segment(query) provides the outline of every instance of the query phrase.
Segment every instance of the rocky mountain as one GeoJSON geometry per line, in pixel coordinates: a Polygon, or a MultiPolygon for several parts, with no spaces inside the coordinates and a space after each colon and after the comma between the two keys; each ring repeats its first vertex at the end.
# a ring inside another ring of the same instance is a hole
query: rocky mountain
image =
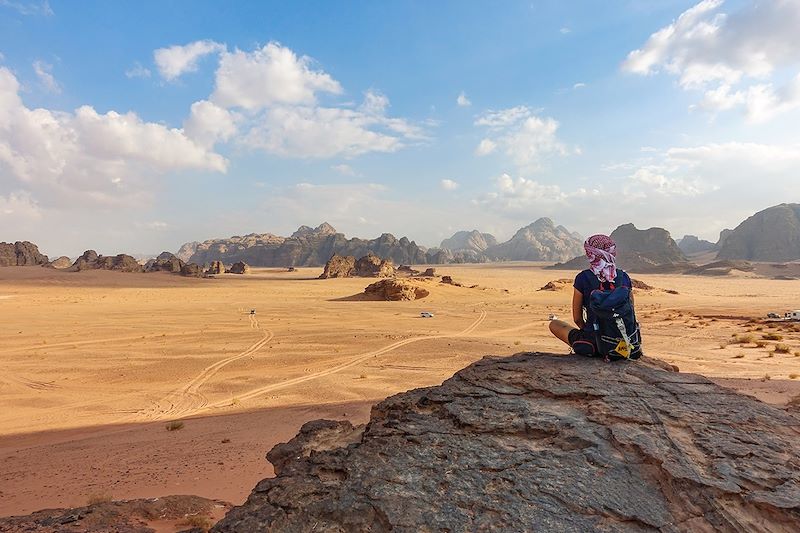
{"type": "Polygon", "coordinates": [[[560,225],[556,226],[550,218],[542,217],[529,225],[518,230],[510,240],[490,247],[485,250],[485,254],[494,260],[562,261],[566,261],[582,252],[583,241],[577,234],[569,232],[566,228],[560,225]]]}
{"type": "Polygon", "coordinates": [[[110,270],[126,272],[143,272],[144,268],[132,256],[125,254],[119,254],[115,256],[107,256],[99,255],[93,250],[87,250],[78,258],[68,270],[72,271],[95,270],[110,270]]]}
{"type": "Polygon", "coordinates": [[[738,259],[754,261],[786,262],[800,259],[800,204],[782,204],[765,209],[755,214],[741,223],[725,238],[720,247],[717,259],[738,259]]]}
{"type": "MultiPolygon", "coordinates": [[[[644,230],[637,229],[634,224],[630,223],[619,226],[610,235],[617,244],[617,265],[627,271],[636,272],[681,271],[695,266],[691,264],[667,231],[661,228],[651,228],[644,230]]],[[[588,265],[585,256],[583,253],[565,263],[556,264],[551,268],[570,270],[584,270],[588,265]]]]}
{"type": "MultiPolygon", "coordinates": [[[[371,252],[381,257],[390,259],[399,264],[424,264],[429,262],[426,250],[405,237],[398,239],[391,234],[385,233],[378,238],[369,240],[354,238],[348,239],[326,222],[315,228],[302,226],[289,237],[283,237],[272,234],[253,234],[205,241],[196,245],[193,253],[188,260],[200,264],[204,264],[214,260],[220,260],[227,264],[232,262],[243,261],[252,266],[322,266],[334,253],[362,257],[371,252]]],[[[181,246],[182,251],[186,252],[192,248],[192,242],[181,246]]]]}
{"type": "Polygon", "coordinates": [[[40,253],[36,245],[28,241],[18,241],[12,244],[4,242],[0,242],[0,267],[7,266],[28,266],[43,265],[48,263],[48,257],[40,253]]]}
{"type": "Polygon", "coordinates": [[[690,254],[701,253],[711,251],[716,248],[716,244],[705,240],[700,239],[696,236],[692,235],[686,235],[677,242],[679,249],[685,254],[690,254]]]}
{"type": "Polygon", "coordinates": [[[174,255],[182,261],[186,262],[192,257],[200,244],[200,243],[196,241],[185,243],[179,248],[178,252],[174,255]]]}
{"type": "Polygon", "coordinates": [[[493,235],[486,233],[482,233],[476,230],[470,231],[458,231],[451,237],[442,241],[440,247],[442,249],[454,252],[469,252],[480,253],[484,252],[491,247],[497,245],[497,240],[493,235]]]}
{"type": "Polygon", "coordinates": [[[795,531],[800,519],[800,420],[795,415],[718,385],[699,375],[677,373],[669,365],[645,358],[639,362],[605,364],[598,360],[542,354],[520,354],[506,358],[483,358],[438,386],[409,391],[389,398],[374,407],[368,425],[355,427],[345,421],[316,421],[305,424],[297,436],[267,453],[277,476],[259,481],[244,504],[231,510],[211,531],[217,533],[247,533],[261,531],[582,531],[670,532],[693,531],[795,531]]]}

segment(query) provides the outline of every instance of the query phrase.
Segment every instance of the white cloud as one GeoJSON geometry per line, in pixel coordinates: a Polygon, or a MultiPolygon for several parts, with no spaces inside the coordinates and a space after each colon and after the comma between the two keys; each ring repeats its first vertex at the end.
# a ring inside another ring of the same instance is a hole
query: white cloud
{"type": "Polygon", "coordinates": [[[145,222],[144,227],[151,230],[163,230],[168,228],[169,226],[170,225],[162,221],[152,221],[150,222],[146,223],[145,222]]]}
{"type": "Polygon", "coordinates": [[[194,72],[198,69],[198,64],[199,60],[206,56],[211,54],[224,52],[226,48],[225,45],[211,40],[194,41],[186,45],[176,45],[158,49],[154,51],[154,60],[160,75],[168,81],[173,81],[185,73],[194,72]]]}
{"type": "Polygon", "coordinates": [[[35,60],[33,64],[34,71],[45,90],[52,93],[58,94],[61,92],[61,88],[52,74],[52,65],[39,60],[35,60]]]}
{"type": "MultiPolygon", "coordinates": [[[[633,184],[643,185],[645,190],[655,192],[661,195],[668,196],[684,196],[689,197],[696,196],[714,188],[704,184],[697,180],[693,180],[681,177],[667,175],[667,171],[657,166],[650,166],[637,169],[629,178],[633,184]]],[[[637,194],[632,189],[628,189],[625,194],[637,194]]],[[[644,196],[648,196],[640,192],[639,195],[644,196]]]]}
{"type": "Polygon", "coordinates": [[[11,219],[17,221],[24,219],[37,219],[41,218],[41,211],[35,200],[33,200],[28,192],[24,191],[12,192],[6,196],[0,195],[0,217],[8,216],[11,219]]]}
{"type": "Polygon", "coordinates": [[[250,110],[256,110],[277,104],[315,104],[317,91],[340,95],[342,91],[340,84],[325,72],[313,69],[313,61],[306,56],[297,56],[292,50],[270,41],[267,45],[248,53],[240,50],[222,53],[216,76],[216,85],[211,100],[225,107],[238,107],[250,110]]]}
{"type": "Polygon", "coordinates": [[[359,175],[350,165],[344,164],[339,164],[335,165],[332,165],[330,168],[341,175],[354,177],[359,175]]]}
{"type": "Polygon", "coordinates": [[[662,70],[678,77],[680,85],[685,89],[701,89],[706,92],[699,107],[716,112],[742,107],[751,121],[767,120],[783,112],[800,107],[800,82],[796,77],[787,87],[774,89],[772,77],[781,68],[796,67],[800,62],[800,41],[797,37],[797,29],[800,25],[800,3],[795,0],[776,0],[768,2],[753,2],[732,13],[722,13],[723,0],[704,0],[681,14],[676,21],[653,34],[642,48],[630,52],[622,67],[626,71],[644,75],[656,73],[662,70]]]}
{"type": "Polygon", "coordinates": [[[489,127],[491,136],[483,139],[476,149],[476,155],[485,155],[491,153],[499,148],[519,167],[534,170],[539,168],[544,158],[550,155],[567,155],[569,151],[563,143],[557,138],[556,133],[559,126],[558,122],[548,117],[542,118],[534,115],[532,111],[523,105],[509,109],[489,112],[480,117],[474,124],[489,127]]]}
{"type": "Polygon", "coordinates": [[[16,11],[20,14],[26,16],[36,15],[47,16],[52,16],[54,13],[48,1],[49,0],[44,0],[40,2],[30,2],[6,0],[0,0],[0,6],[7,7],[16,11]]]}
{"type": "Polygon", "coordinates": [[[202,100],[192,104],[189,116],[184,123],[184,131],[187,137],[199,145],[211,149],[217,142],[226,142],[237,133],[237,122],[240,118],[235,114],[206,100],[202,100]]]}
{"type": "Polygon", "coordinates": [[[466,107],[471,106],[471,102],[467,97],[464,91],[461,91],[461,92],[457,97],[456,101],[458,106],[462,107],[466,107]]]}
{"type": "Polygon", "coordinates": [[[456,190],[459,186],[459,185],[456,181],[449,179],[442,179],[440,182],[440,186],[443,190],[450,191],[456,190]]]}
{"type": "Polygon", "coordinates": [[[150,195],[154,179],[165,172],[195,169],[226,172],[227,161],[221,156],[193,142],[180,129],[171,129],[161,124],[145,122],[132,112],[122,114],[110,111],[102,115],[89,106],[82,106],[72,113],[26,108],[19,95],[19,83],[9,69],[0,67],[0,167],[5,167],[10,172],[1,174],[2,180],[29,191],[41,207],[102,204],[121,205],[140,202],[150,195]]]}
{"type": "Polygon", "coordinates": [[[573,84],[573,89],[580,89],[586,87],[586,83],[580,82],[573,84]]]}
{"type": "Polygon", "coordinates": [[[135,62],[132,67],[125,71],[125,76],[130,79],[133,78],[151,78],[151,71],[147,68],[143,66],[138,62],[135,62]]]}

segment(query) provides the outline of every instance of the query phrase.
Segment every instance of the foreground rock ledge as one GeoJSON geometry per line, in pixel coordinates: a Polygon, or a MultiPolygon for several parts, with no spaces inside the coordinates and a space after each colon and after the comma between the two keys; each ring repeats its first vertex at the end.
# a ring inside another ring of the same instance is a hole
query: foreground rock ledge
{"type": "Polygon", "coordinates": [[[800,516],[800,422],[789,413],[717,385],[702,376],[673,372],[654,361],[605,364],[591,360],[540,354],[521,354],[507,358],[486,358],[461,371],[440,386],[397,394],[374,407],[368,426],[355,428],[346,422],[318,421],[306,424],[291,442],[276,446],[268,455],[278,477],[260,481],[244,505],[234,509],[212,529],[217,532],[296,531],[451,531],[501,530],[512,531],[799,531],[800,516]]]}

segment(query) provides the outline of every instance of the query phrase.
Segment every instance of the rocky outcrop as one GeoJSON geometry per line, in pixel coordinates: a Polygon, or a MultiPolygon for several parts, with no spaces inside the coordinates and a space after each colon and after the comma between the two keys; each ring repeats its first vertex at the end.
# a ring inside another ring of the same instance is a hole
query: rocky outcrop
{"type": "Polygon", "coordinates": [[[180,275],[186,277],[204,277],[204,272],[202,266],[198,265],[195,263],[185,263],[182,267],[180,271],[180,275]]]}
{"type": "Polygon", "coordinates": [[[220,261],[212,261],[206,271],[206,275],[215,275],[224,274],[226,271],[224,264],[220,261]]]}
{"type": "Polygon", "coordinates": [[[185,262],[189,260],[195,253],[200,243],[196,241],[184,243],[179,249],[175,256],[177,256],[181,261],[185,262]]]}
{"type": "Polygon", "coordinates": [[[517,231],[511,239],[503,243],[490,247],[485,251],[486,255],[495,260],[559,261],[565,261],[581,253],[583,241],[578,235],[570,232],[562,226],[556,226],[550,218],[540,218],[531,224],[517,231]]]}
{"type": "Polygon", "coordinates": [[[168,252],[162,252],[159,256],[147,262],[144,267],[145,272],[151,272],[164,271],[174,273],[181,273],[185,263],[178,257],[168,252]]]}
{"type": "Polygon", "coordinates": [[[69,269],[72,271],[97,270],[107,270],[138,273],[145,271],[135,258],[126,254],[119,254],[115,256],[107,256],[99,255],[93,250],[87,250],[77,259],[69,269]]]}
{"type": "Polygon", "coordinates": [[[693,235],[686,235],[679,241],[677,243],[680,249],[684,254],[696,254],[711,251],[716,248],[716,244],[709,241],[703,240],[693,235]]]}
{"type": "Polygon", "coordinates": [[[392,301],[406,301],[415,300],[427,297],[430,293],[427,289],[404,279],[384,279],[367,286],[364,291],[365,295],[381,300],[392,301]]]}
{"type": "Polygon", "coordinates": [[[66,269],[68,268],[73,264],[69,257],[65,256],[61,256],[54,260],[48,262],[45,266],[49,268],[62,269],[66,269]]]}
{"type": "Polygon", "coordinates": [[[247,263],[239,261],[233,264],[229,270],[230,273],[235,274],[250,274],[250,267],[247,263]]]}
{"type": "Polygon", "coordinates": [[[383,259],[370,252],[366,256],[362,257],[355,261],[354,268],[354,275],[358,277],[388,277],[395,274],[395,268],[391,259],[383,259]]]}
{"type": "Polygon", "coordinates": [[[352,256],[342,256],[335,253],[326,263],[323,272],[320,276],[320,279],[337,278],[343,278],[352,277],[355,272],[355,258],[352,256]]]}
{"type": "Polygon", "coordinates": [[[653,361],[605,364],[595,359],[537,354],[521,354],[506,358],[486,358],[461,371],[440,386],[409,391],[389,398],[374,407],[367,427],[353,427],[347,422],[319,421],[306,424],[291,442],[274,447],[267,456],[278,476],[260,481],[243,505],[232,510],[211,530],[217,533],[244,533],[266,531],[591,531],[721,531],[796,531],[800,516],[800,420],[788,412],[714,384],[702,376],[675,372],[653,361]]]}
{"type": "Polygon", "coordinates": [[[787,262],[800,259],[800,204],[781,204],[758,212],[741,223],[722,241],[717,257],[719,259],[735,259],[755,261],[787,262]]]}
{"type": "MultiPolygon", "coordinates": [[[[681,272],[694,266],[688,260],[667,231],[661,228],[651,228],[644,230],[638,229],[630,223],[619,226],[610,235],[617,244],[617,265],[628,272],[681,272]]],[[[582,254],[567,262],[554,265],[553,269],[576,270],[582,270],[588,267],[586,257],[582,254]]]]}
{"type": "Polygon", "coordinates": [[[40,253],[36,245],[28,241],[18,241],[12,244],[4,242],[0,242],[0,267],[9,266],[29,266],[44,265],[48,263],[48,257],[40,253]]]}
{"type": "Polygon", "coordinates": [[[486,233],[482,233],[476,230],[470,231],[461,231],[457,232],[451,237],[442,241],[439,248],[444,249],[454,252],[470,252],[478,254],[485,252],[487,249],[498,244],[496,239],[493,235],[486,233]]]}

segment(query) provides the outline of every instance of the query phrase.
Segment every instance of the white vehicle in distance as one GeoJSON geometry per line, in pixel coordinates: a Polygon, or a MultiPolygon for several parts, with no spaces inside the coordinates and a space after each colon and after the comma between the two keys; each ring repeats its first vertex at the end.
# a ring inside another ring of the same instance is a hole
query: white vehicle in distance
{"type": "Polygon", "coordinates": [[[434,316],[435,315],[431,312],[423,311],[419,315],[423,318],[433,318],[434,316]]]}

